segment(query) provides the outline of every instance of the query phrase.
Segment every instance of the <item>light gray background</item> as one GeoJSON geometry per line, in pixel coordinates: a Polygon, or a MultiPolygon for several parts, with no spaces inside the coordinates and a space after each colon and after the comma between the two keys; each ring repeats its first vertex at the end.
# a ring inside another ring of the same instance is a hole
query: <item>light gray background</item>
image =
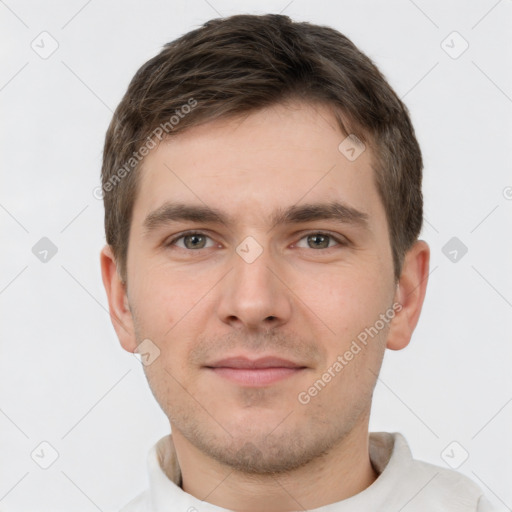
{"type": "Polygon", "coordinates": [[[456,465],[468,451],[469,457],[458,470],[478,482],[499,511],[512,510],[512,451],[511,430],[512,410],[511,343],[512,281],[511,264],[512,192],[511,154],[512,114],[511,37],[512,1],[365,1],[289,0],[235,2],[231,0],[149,1],[0,1],[2,67],[0,76],[2,183],[0,194],[0,220],[3,232],[0,289],[2,356],[0,360],[0,426],[1,432],[0,511],[115,511],[147,486],[145,462],[148,449],[169,430],[167,420],[151,395],[138,359],[121,349],[107,314],[107,302],[100,278],[99,251],[104,243],[102,203],[92,195],[98,185],[104,135],[112,114],[135,71],[169,41],[214,17],[240,13],[282,12],[295,19],[330,25],[341,31],[373,59],[408,106],[424,156],[425,226],[421,235],[432,248],[431,273],[423,313],[410,346],[401,352],[388,352],[375,393],[371,430],[402,431],[416,457],[441,466],[456,465]],[[48,237],[58,248],[57,255],[42,263],[31,250],[42,237],[48,237]],[[469,252],[453,263],[441,250],[453,236],[465,244],[469,252]],[[60,456],[47,470],[38,466],[52,461],[46,441],[60,456]],[[451,32],[457,31],[470,47],[455,59],[465,43],[451,32]],[[44,59],[52,44],[59,43],[56,52],[44,59]]]}

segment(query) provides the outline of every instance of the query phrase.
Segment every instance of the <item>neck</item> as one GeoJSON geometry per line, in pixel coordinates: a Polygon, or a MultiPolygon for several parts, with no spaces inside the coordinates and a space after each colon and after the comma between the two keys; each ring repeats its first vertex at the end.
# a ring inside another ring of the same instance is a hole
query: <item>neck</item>
{"type": "Polygon", "coordinates": [[[199,499],[230,510],[282,512],[304,509],[312,509],[343,500],[361,492],[373,483],[378,476],[371,464],[369,456],[368,417],[365,417],[361,425],[358,425],[323,457],[311,461],[303,467],[282,474],[268,475],[250,475],[238,472],[210,458],[195,447],[176,430],[172,435],[182,475],[182,487],[184,491],[199,499]]]}

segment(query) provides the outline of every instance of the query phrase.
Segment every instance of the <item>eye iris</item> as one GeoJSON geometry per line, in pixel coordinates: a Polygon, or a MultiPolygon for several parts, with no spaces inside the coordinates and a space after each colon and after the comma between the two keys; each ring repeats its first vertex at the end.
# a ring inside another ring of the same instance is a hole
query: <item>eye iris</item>
{"type": "MultiPolygon", "coordinates": [[[[205,236],[198,234],[192,234],[183,236],[184,244],[188,249],[200,248],[204,248],[205,244],[205,236]]],[[[313,248],[328,248],[330,236],[329,235],[316,234],[312,235],[308,235],[308,245],[313,248]],[[312,244],[309,241],[314,240],[312,244]]]]}
{"type": "Polygon", "coordinates": [[[191,248],[196,248],[198,247],[203,248],[205,240],[205,237],[202,235],[196,234],[192,234],[190,235],[186,235],[184,238],[184,242],[186,247],[190,249],[191,248]],[[187,241],[193,239],[193,240],[202,239],[203,243],[202,245],[196,243],[188,244],[187,241]]]}
{"type": "Polygon", "coordinates": [[[309,240],[314,239],[316,240],[321,239],[324,243],[320,245],[316,244],[313,245],[313,248],[327,248],[329,244],[329,237],[325,235],[321,235],[317,234],[315,235],[310,235],[308,238],[309,240]]]}

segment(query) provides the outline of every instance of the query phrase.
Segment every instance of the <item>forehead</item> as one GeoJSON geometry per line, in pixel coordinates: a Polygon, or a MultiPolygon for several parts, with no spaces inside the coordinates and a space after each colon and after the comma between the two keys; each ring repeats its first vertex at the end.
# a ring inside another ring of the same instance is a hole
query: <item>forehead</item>
{"type": "MultiPolygon", "coordinates": [[[[275,222],[277,211],[301,203],[340,202],[371,217],[384,213],[374,185],[371,152],[368,147],[354,159],[346,150],[352,141],[342,134],[332,113],[326,106],[296,103],[291,105],[278,105],[238,117],[214,121],[191,128],[178,135],[170,137],[152,150],[143,162],[134,212],[134,219],[146,218],[153,211],[172,201],[180,203],[206,206],[231,213],[230,217],[243,223],[245,219],[258,219],[262,222],[275,222]]],[[[357,152],[363,148],[355,146],[357,152]]]]}

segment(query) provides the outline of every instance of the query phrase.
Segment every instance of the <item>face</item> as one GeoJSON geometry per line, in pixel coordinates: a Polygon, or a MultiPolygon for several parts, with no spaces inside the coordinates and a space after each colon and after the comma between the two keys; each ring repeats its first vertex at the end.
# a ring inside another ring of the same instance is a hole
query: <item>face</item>
{"type": "Polygon", "coordinates": [[[127,299],[138,343],[148,339],[161,352],[155,360],[144,368],[153,393],[171,423],[171,429],[209,457],[237,469],[258,473],[295,469],[326,452],[366,419],[392,319],[396,288],[386,215],[375,188],[369,147],[351,162],[338,148],[344,138],[328,108],[297,103],[272,107],[238,119],[216,121],[189,130],[157,146],[145,159],[133,215],[127,259],[127,299]]]}

